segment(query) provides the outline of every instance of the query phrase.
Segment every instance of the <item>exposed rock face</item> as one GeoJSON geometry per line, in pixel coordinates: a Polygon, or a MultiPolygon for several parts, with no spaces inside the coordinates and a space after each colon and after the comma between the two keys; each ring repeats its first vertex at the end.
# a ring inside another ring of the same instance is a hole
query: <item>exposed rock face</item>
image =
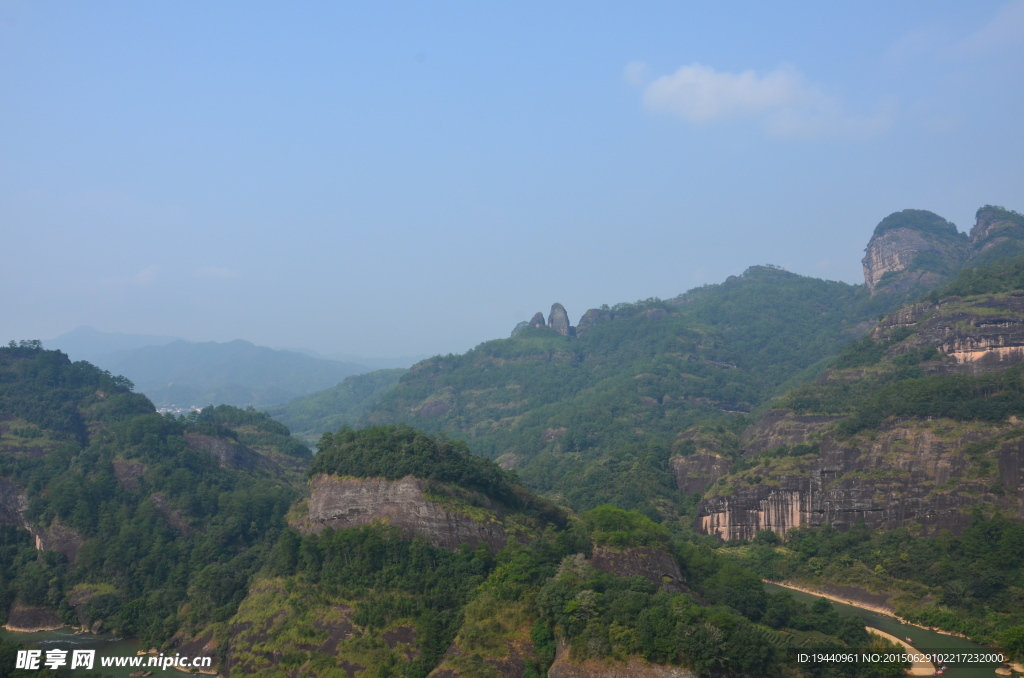
{"type": "Polygon", "coordinates": [[[171,508],[167,497],[162,493],[154,493],[150,496],[150,500],[154,506],[180,534],[186,535],[192,532],[192,528],[179,510],[171,508]]]}
{"type": "Polygon", "coordinates": [[[23,490],[4,478],[0,478],[0,522],[21,527],[28,527],[23,515],[28,505],[27,497],[23,490]]]}
{"type": "Polygon", "coordinates": [[[653,664],[637,657],[631,657],[626,663],[612,662],[601,662],[594,660],[586,660],[582,662],[574,662],[570,659],[567,647],[560,645],[556,651],[556,658],[548,673],[548,678],[697,678],[697,674],[685,668],[653,664]]]}
{"type": "Polygon", "coordinates": [[[44,529],[29,527],[35,539],[35,546],[37,550],[55,551],[64,555],[70,563],[74,562],[84,542],[83,538],[73,529],[60,524],[58,520],[54,519],[49,527],[44,529]]]}
{"type": "Polygon", "coordinates": [[[1015,256],[1024,253],[1024,215],[998,207],[987,205],[977,211],[975,225],[971,231],[972,251],[967,264],[973,266],[989,262],[997,258],[1015,256]]]}
{"type": "Polygon", "coordinates": [[[251,470],[268,466],[268,460],[237,442],[223,437],[194,433],[185,433],[184,438],[189,449],[206,453],[214,457],[222,468],[229,468],[239,470],[251,470]]]}
{"type": "Polygon", "coordinates": [[[986,296],[965,301],[955,297],[946,299],[936,304],[924,303],[906,307],[886,317],[873,334],[879,339],[898,327],[913,327],[918,333],[904,344],[906,349],[932,345],[951,359],[946,363],[924,365],[927,371],[933,373],[965,372],[976,373],[1001,369],[1024,360],[1024,292],[986,296]]]}
{"type": "Polygon", "coordinates": [[[544,327],[546,326],[543,314],[538,311],[532,318],[529,322],[529,326],[537,328],[544,327]]]}
{"type": "Polygon", "coordinates": [[[684,590],[683,577],[677,562],[672,555],[662,550],[650,547],[637,547],[621,550],[599,546],[594,548],[593,554],[589,562],[595,568],[620,577],[640,576],[671,592],[679,592],[684,590]]]}
{"type": "Polygon", "coordinates": [[[62,621],[56,611],[50,608],[26,606],[16,601],[9,610],[7,623],[2,627],[10,631],[21,632],[33,632],[55,630],[66,626],[62,621]]]}
{"type": "Polygon", "coordinates": [[[114,459],[112,463],[114,474],[120,485],[126,489],[131,490],[136,490],[138,483],[138,479],[146,472],[146,465],[140,462],[134,462],[122,459],[114,459]]]}
{"type": "Polygon", "coordinates": [[[530,322],[526,321],[520,321],[511,332],[510,337],[514,337],[518,335],[523,329],[530,326],[530,322]]]}
{"type": "Polygon", "coordinates": [[[610,322],[613,318],[613,314],[609,311],[598,309],[589,309],[580,319],[576,328],[576,335],[581,336],[592,329],[596,326],[605,322],[610,322]]]}
{"type": "Polygon", "coordinates": [[[312,479],[309,503],[309,521],[315,533],[327,526],[340,529],[370,524],[376,521],[383,521],[400,529],[409,536],[420,535],[435,546],[456,551],[462,543],[483,544],[495,552],[504,547],[507,533],[499,522],[481,523],[464,514],[449,511],[423,497],[426,482],[411,476],[395,481],[377,478],[360,479],[340,478],[321,474],[312,479]]]}
{"type": "Polygon", "coordinates": [[[570,328],[568,316],[566,311],[562,304],[556,302],[552,305],[548,319],[548,326],[557,333],[567,337],[570,335],[570,328]]]}
{"type": "Polygon", "coordinates": [[[698,507],[698,530],[727,539],[752,539],[760,529],[783,534],[796,526],[829,524],[844,530],[862,519],[870,526],[891,529],[916,523],[928,534],[946,528],[958,534],[969,523],[971,507],[983,502],[1024,519],[1024,488],[1021,469],[1024,465],[1024,437],[1008,439],[991,452],[969,455],[963,451],[968,444],[999,433],[1000,429],[943,426],[943,422],[905,421],[890,423],[872,434],[841,441],[823,429],[827,422],[800,421],[788,411],[775,411],[766,416],[753,430],[750,450],[818,441],[821,453],[781,459],[774,465],[754,468],[725,486],[715,485],[698,507]]]}
{"type": "Polygon", "coordinates": [[[886,292],[904,294],[916,288],[929,288],[938,285],[956,272],[967,256],[967,237],[958,232],[955,226],[933,213],[921,210],[904,210],[887,216],[877,227],[866,249],[866,255],[862,261],[866,285],[874,292],[878,291],[884,275],[889,274],[884,285],[886,292]]]}
{"type": "Polygon", "coordinates": [[[678,488],[683,492],[687,494],[696,492],[703,493],[709,485],[715,482],[729,471],[730,462],[721,456],[704,452],[699,452],[688,456],[674,457],[669,461],[669,466],[675,475],[678,488]]]}

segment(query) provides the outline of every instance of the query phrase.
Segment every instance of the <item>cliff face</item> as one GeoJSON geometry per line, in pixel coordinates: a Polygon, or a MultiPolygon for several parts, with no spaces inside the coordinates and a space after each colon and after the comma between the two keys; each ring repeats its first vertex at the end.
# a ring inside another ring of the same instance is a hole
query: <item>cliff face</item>
{"type": "Polygon", "coordinates": [[[897,327],[913,327],[917,334],[904,344],[906,349],[928,346],[933,346],[950,359],[944,364],[928,365],[925,370],[932,373],[964,372],[975,373],[1000,369],[1024,361],[1024,293],[1011,293],[963,299],[953,297],[934,304],[924,303],[907,307],[888,316],[873,333],[876,338],[883,338],[897,327]]]}
{"type": "Polygon", "coordinates": [[[28,527],[23,515],[28,506],[27,498],[23,490],[4,478],[0,478],[0,522],[21,527],[28,527]]]}
{"type": "Polygon", "coordinates": [[[570,659],[567,647],[559,646],[556,653],[556,658],[548,673],[548,678],[697,678],[697,674],[686,668],[653,664],[633,656],[625,663],[588,660],[581,662],[575,662],[570,659]]]}
{"type": "Polygon", "coordinates": [[[796,526],[829,524],[844,530],[862,519],[870,526],[888,529],[918,524],[926,534],[947,528],[957,534],[968,524],[972,507],[983,504],[1024,519],[1024,486],[1021,481],[1021,469],[1024,465],[1024,430],[980,425],[961,425],[945,420],[892,422],[876,431],[841,441],[824,429],[828,420],[806,421],[786,410],[768,413],[752,431],[746,454],[800,443],[817,445],[819,453],[771,458],[714,486],[698,507],[698,530],[727,539],[752,539],[760,529],[782,534],[796,526]],[[1003,441],[987,452],[970,445],[986,439],[1003,441]]]}
{"type": "Polygon", "coordinates": [[[890,293],[905,294],[914,289],[935,287],[955,273],[966,258],[968,251],[966,237],[958,233],[956,227],[933,213],[921,210],[904,210],[889,216],[879,224],[866,249],[866,254],[862,262],[866,284],[873,293],[882,289],[890,293]]]}
{"type": "Polygon", "coordinates": [[[665,551],[650,547],[637,547],[621,550],[599,546],[594,548],[593,554],[589,562],[595,568],[620,577],[640,576],[673,593],[685,590],[682,573],[674,557],[665,551]]]}
{"type": "Polygon", "coordinates": [[[684,493],[689,494],[696,492],[703,493],[709,485],[715,482],[729,471],[730,461],[712,453],[702,452],[686,456],[672,458],[669,462],[670,468],[675,475],[678,488],[684,493]]]}
{"type": "Polygon", "coordinates": [[[571,330],[567,313],[562,304],[556,302],[552,305],[548,320],[548,327],[563,336],[570,336],[571,330]]]}
{"type": "Polygon", "coordinates": [[[260,468],[271,470],[275,470],[277,465],[265,457],[251,450],[237,442],[227,438],[196,433],[185,433],[184,438],[189,449],[205,453],[215,458],[221,467],[239,470],[254,470],[260,468]]]}
{"type": "Polygon", "coordinates": [[[376,478],[358,479],[319,475],[310,482],[311,491],[308,516],[312,531],[317,532],[328,526],[334,529],[343,529],[383,521],[398,528],[409,536],[422,535],[431,545],[456,551],[462,543],[483,544],[489,549],[496,552],[504,547],[507,535],[503,525],[496,519],[489,522],[479,522],[465,513],[445,508],[442,504],[424,498],[425,482],[411,476],[395,481],[376,478]]]}

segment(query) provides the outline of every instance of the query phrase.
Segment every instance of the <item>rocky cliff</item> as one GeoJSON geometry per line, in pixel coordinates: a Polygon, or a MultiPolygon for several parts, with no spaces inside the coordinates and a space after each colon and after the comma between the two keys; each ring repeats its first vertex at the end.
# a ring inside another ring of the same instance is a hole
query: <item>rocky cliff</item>
{"type": "Polygon", "coordinates": [[[908,420],[887,422],[880,429],[841,440],[829,427],[829,417],[797,417],[790,411],[770,411],[749,433],[745,457],[751,460],[758,451],[768,451],[743,470],[717,481],[698,507],[697,529],[727,539],[752,539],[760,529],[783,534],[795,527],[829,524],[844,530],[862,519],[870,526],[888,529],[916,525],[928,535],[946,528],[958,534],[969,521],[971,509],[980,505],[1024,518],[1024,430],[1010,425],[961,424],[947,420],[908,420]],[[805,444],[807,453],[791,456],[792,446],[805,444]]]}
{"type": "Polygon", "coordinates": [[[620,577],[640,576],[670,592],[676,593],[686,589],[678,563],[672,555],[662,550],[650,547],[637,547],[619,550],[597,545],[589,562],[595,568],[620,577]]]}
{"type": "Polygon", "coordinates": [[[556,302],[552,305],[548,319],[548,327],[560,334],[567,337],[572,333],[572,329],[569,324],[568,314],[562,304],[556,302]]]}
{"type": "Polygon", "coordinates": [[[862,262],[866,284],[873,293],[884,291],[894,294],[907,294],[916,289],[927,289],[935,287],[954,275],[967,257],[968,249],[967,235],[958,232],[956,226],[935,214],[924,210],[904,210],[888,216],[878,224],[868,245],[862,262]]]}
{"type": "Polygon", "coordinates": [[[495,553],[505,545],[507,534],[502,523],[493,513],[475,507],[465,510],[428,499],[425,495],[427,483],[410,475],[400,480],[342,478],[320,474],[310,482],[311,494],[308,504],[309,531],[319,532],[325,527],[340,529],[370,524],[376,521],[385,522],[398,528],[410,536],[419,535],[435,546],[456,551],[463,542],[473,545],[482,544],[495,553]]]}
{"type": "Polygon", "coordinates": [[[925,371],[931,373],[967,372],[976,373],[1001,369],[1024,360],[1024,291],[1005,294],[985,295],[963,299],[954,297],[931,303],[921,303],[906,307],[886,317],[872,333],[875,338],[884,339],[900,328],[912,329],[916,334],[896,348],[897,353],[931,346],[936,348],[949,360],[925,366],[925,371]]]}

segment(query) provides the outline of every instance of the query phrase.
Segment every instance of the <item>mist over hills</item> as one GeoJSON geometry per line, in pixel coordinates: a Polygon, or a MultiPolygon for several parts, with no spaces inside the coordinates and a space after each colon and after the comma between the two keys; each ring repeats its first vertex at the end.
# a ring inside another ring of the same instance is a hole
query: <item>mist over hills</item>
{"type": "Polygon", "coordinates": [[[82,327],[44,343],[47,347],[63,350],[73,360],[86,360],[115,374],[122,375],[134,382],[137,391],[144,393],[160,408],[187,408],[218,404],[264,407],[286,402],[294,398],[333,386],[349,376],[370,371],[365,365],[315,358],[300,352],[270,349],[242,340],[227,342],[191,342],[171,337],[100,332],[89,327],[82,327]]]}

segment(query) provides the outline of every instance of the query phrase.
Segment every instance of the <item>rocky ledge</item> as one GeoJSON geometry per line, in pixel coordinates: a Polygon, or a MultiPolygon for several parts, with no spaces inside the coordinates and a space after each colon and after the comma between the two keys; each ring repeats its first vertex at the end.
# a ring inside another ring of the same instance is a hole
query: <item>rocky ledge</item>
{"type": "Polygon", "coordinates": [[[505,546],[507,535],[502,523],[496,519],[482,522],[467,514],[427,499],[424,494],[428,484],[424,481],[409,475],[401,480],[342,478],[321,474],[310,480],[311,495],[308,502],[308,530],[318,533],[326,527],[341,529],[365,525],[380,521],[398,528],[409,536],[419,535],[435,546],[456,551],[463,542],[474,546],[483,544],[495,553],[505,546]]]}
{"type": "Polygon", "coordinates": [[[753,538],[759,530],[769,530],[783,535],[794,527],[829,524],[844,530],[862,519],[870,526],[891,529],[916,524],[928,535],[946,528],[957,534],[969,523],[971,510],[980,504],[1024,519],[1024,430],[984,425],[964,425],[946,420],[906,420],[889,422],[876,431],[839,441],[827,428],[828,418],[801,418],[786,410],[777,410],[763,417],[750,436],[745,454],[747,458],[760,451],[801,444],[817,445],[817,451],[805,455],[771,457],[739,473],[723,478],[709,491],[698,507],[697,529],[727,540],[753,538]],[[974,444],[984,440],[994,441],[986,450],[974,444]]]}

